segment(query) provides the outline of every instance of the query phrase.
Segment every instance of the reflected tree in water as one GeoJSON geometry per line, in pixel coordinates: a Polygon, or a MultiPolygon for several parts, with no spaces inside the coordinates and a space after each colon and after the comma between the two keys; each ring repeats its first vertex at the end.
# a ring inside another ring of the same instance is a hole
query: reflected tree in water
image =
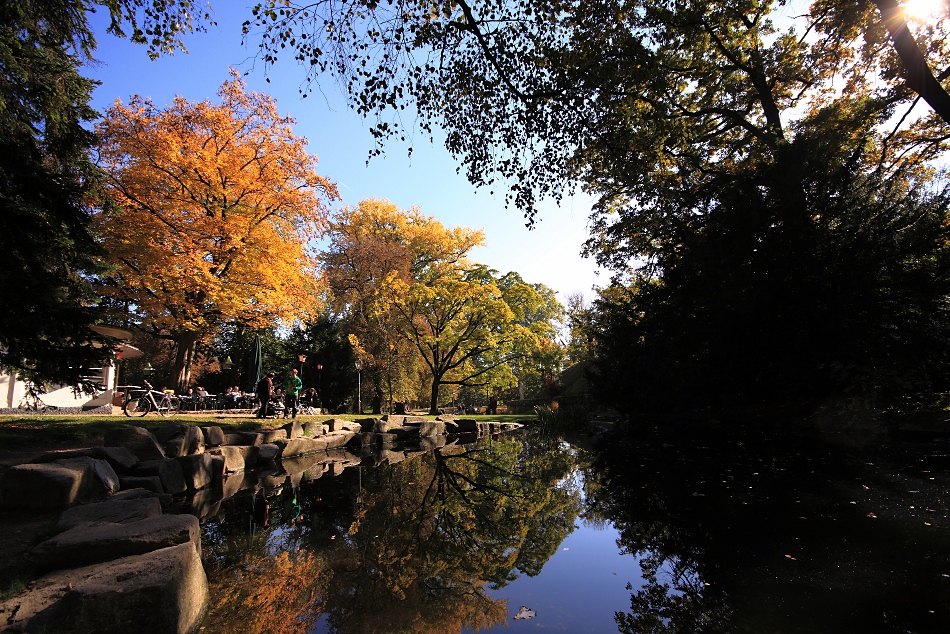
{"type": "Polygon", "coordinates": [[[327,601],[331,630],[341,632],[457,632],[464,628],[479,630],[506,622],[507,604],[491,597],[486,590],[503,587],[521,574],[536,575],[572,529],[580,508],[580,492],[564,480],[573,467],[573,454],[562,448],[527,456],[522,440],[506,439],[468,448],[448,448],[373,473],[363,492],[364,505],[357,513],[348,535],[347,559],[338,565],[327,601]]]}
{"type": "Polygon", "coordinates": [[[506,623],[509,606],[488,592],[503,587],[521,575],[535,576],[571,531],[581,509],[581,493],[570,473],[577,467],[574,451],[552,440],[539,446],[518,438],[483,441],[472,447],[451,446],[376,468],[349,469],[339,478],[324,477],[296,492],[305,520],[290,525],[290,517],[300,517],[284,508],[288,491],[272,496],[270,525],[266,528],[255,527],[253,540],[246,535],[251,511],[205,528],[206,564],[216,562],[222,569],[211,575],[212,605],[205,631],[308,632],[319,619],[332,632],[369,634],[374,633],[475,631],[506,623]]]}

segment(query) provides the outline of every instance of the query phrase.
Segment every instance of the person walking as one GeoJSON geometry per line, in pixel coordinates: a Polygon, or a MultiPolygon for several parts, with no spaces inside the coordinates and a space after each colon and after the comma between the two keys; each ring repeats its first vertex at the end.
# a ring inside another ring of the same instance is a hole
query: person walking
{"type": "Polygon", "coordinates": [[[266,418],[268,415],[270,400],[273,393],[273,383],[274,373],[269,371],[258,383],[256,387],[256,391],[260,404],[257,416],[259,418],[266,418]]]}
{"type": "Polygon", "coordinates": [[[287,418],[288,414],[292,412],[292,419],[296,418],[299,405],[299,396],[302,389],[302,381],[298,375],[298,371],[295,367],[284,381],[285,399],[285,406],[283,418],[287,418]]]}

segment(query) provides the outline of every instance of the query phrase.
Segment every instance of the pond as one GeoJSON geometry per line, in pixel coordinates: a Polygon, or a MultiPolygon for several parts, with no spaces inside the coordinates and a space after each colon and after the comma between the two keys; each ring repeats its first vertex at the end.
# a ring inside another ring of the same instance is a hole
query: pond
{"type": "Polygon", "coordinates": [[[611,438],[595,453],[586,437],[573,443],[534,428],[406,456],[405,460],[371,458],[338,472],[268,480],[269,485],[231,497],[203,528],[203,553],[211,587],[211,605],[204,632],[305,632],[324,633],[522,631],[589,632],[945,632],[950,630],[950,548],[947,496],[948,447],[933,445],[845,449],[805,436],[758,430],[652,427],[611,438]]]}

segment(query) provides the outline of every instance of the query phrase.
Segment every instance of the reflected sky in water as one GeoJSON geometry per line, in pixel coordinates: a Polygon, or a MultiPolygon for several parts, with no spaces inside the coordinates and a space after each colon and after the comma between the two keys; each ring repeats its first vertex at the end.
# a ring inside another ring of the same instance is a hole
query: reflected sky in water
{"type": "Polygon", "coordinates": [[[629,608],[631,591],[626,588],[628,583],[638,587],[641,582],[638,560],[633,557],[621,555],[616,543],[617,533],[611,524],[599,529],[579,524],[577,529],[563,541],[559,550],[545,565],[540,575],[533,578],[521,577],[502,591],[492,592],[498,597],[507,599],[509,610],[508,628],[498,627],[493,631],[533,631],[582,633],[586,632],[597,633],[616,631],[615,612],[623,612],[629,608]],[[537,616],[528,620],[513,620],[521,605],[536,611],[537,616]]]}

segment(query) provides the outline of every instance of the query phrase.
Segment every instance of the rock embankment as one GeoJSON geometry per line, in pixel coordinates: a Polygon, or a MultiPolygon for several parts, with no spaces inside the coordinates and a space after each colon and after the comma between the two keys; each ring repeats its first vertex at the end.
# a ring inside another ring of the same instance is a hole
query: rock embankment
{"type": "Polygon", "coordinates": [[[268,491],[329,475],[340,475],[346,467],[368,464],[392,463],[457,442],[462,438],[498,433],[521,425],[466,421],[444,416],[434,421],[412,416],[390,416],[357,421],[291,422],[280,428],[254,432],[225,433],[220,427],[169,426],[156,435],[137,427],[122,427],[107,434],[104,447],[54,452],[6,470],[0,478],[0,508],[61,512],[51,536],[35,546],[29,556],[31,572],[40,575],[24,592],[0,603],[0,622],[5,632],[55,631],[135,632],[141,634],[196,631],[208,605],[208,584],[201,564],[200,521],[217,514],[223,500],[241,493],[268,491]]]}

